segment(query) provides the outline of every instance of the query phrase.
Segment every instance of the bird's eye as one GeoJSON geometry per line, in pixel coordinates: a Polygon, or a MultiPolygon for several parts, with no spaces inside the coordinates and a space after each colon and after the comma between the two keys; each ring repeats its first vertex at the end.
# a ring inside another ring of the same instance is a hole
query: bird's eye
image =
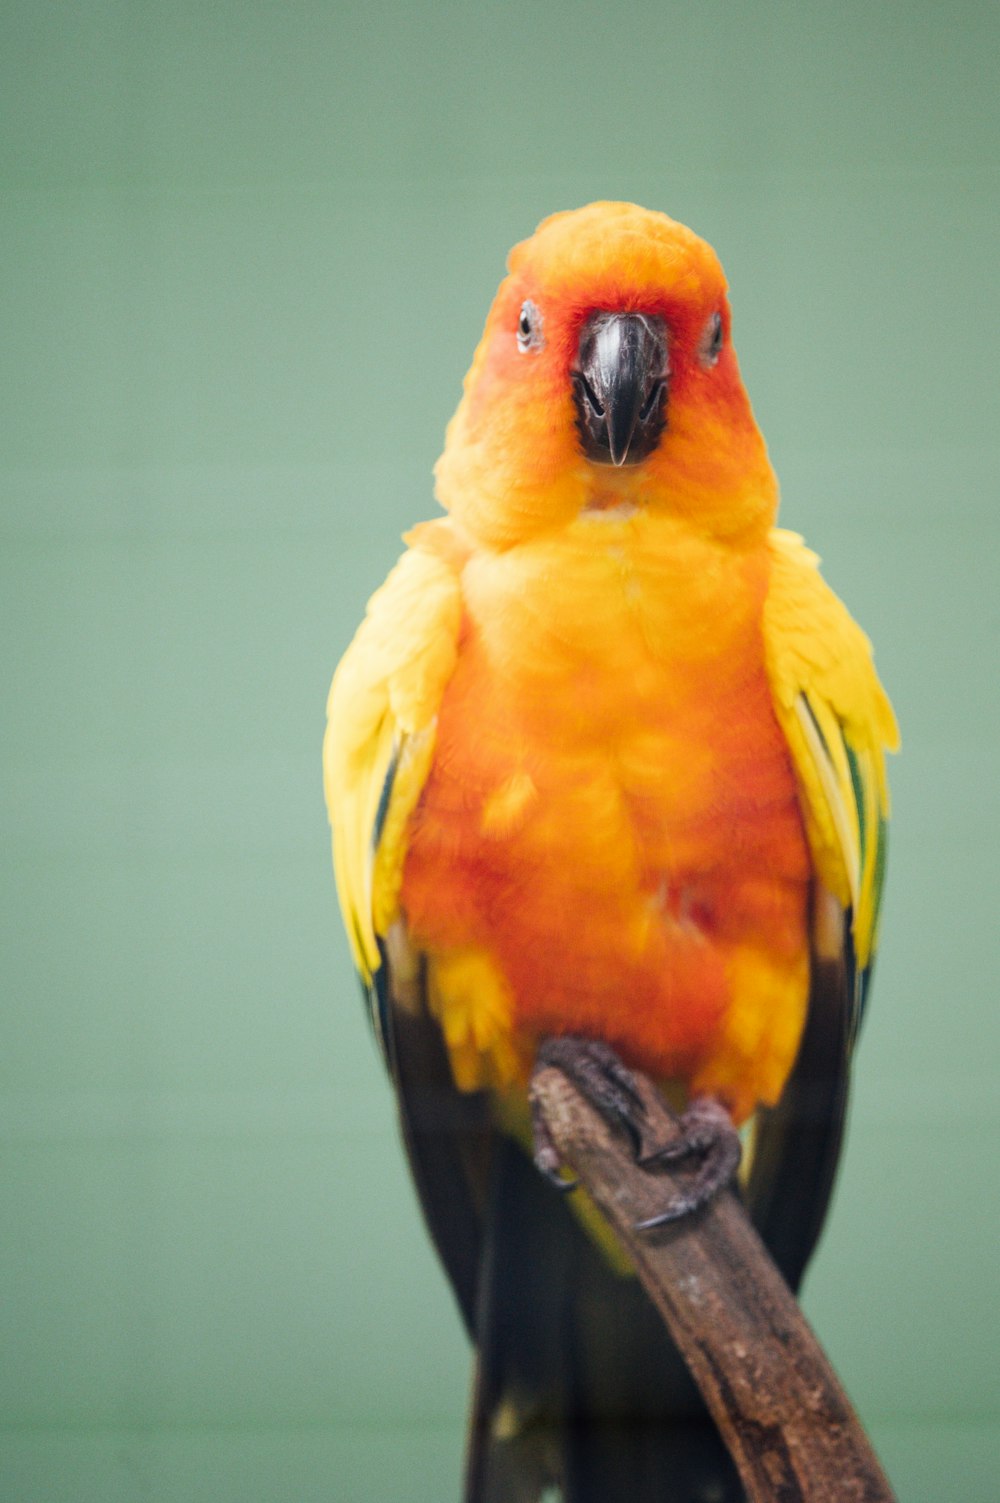
{"type": "Polygon", "coordinates": [[[724,340],[722,318],[720,312],[716,312],[711,315],[706,326],[701,343],[701,355],[703,363],[708,367],[712,367],[717,363],[722,351],[724,340]]]}
{"type": "Polygon", "coordinates": [[[542,333],[542,317],[536,305],[529,299],[522,304],[517,327],[517,343],[521,354],[540,350],[544,344],[542,333]]]}

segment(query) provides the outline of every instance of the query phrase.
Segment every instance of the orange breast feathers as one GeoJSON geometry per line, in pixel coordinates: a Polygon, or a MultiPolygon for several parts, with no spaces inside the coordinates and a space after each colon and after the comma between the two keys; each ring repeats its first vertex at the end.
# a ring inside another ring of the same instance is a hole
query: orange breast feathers
{"type": "Polygon", "coordinates": [[[522,1085],[538,1038],[575,1033],[604,1039],[637,1068],[724,1099],[738,1120],[778,1096],[791,1067],[805,1015],[808,985],[807,908],[811,871],[787,745],[775,719],[764,669],[761,620],[769,568],[766,545],[740,549],[698,535],[674,519],[624,510],[582,515],[569,529],[503,554],[475,554],[463,571],[466,622],[457,667],[440,708],[434,764],[412,824],[401,899],[413,940],[428,955],[430,990],[462,1087],[522,1085]]]}

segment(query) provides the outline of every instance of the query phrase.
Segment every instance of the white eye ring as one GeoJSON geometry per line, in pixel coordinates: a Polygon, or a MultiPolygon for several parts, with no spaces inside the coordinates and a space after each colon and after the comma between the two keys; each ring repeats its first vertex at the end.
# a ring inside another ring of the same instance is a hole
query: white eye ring
{"type": "Polygon", "coordinates": [[[519,351],[524,354],[541,350],[545,343],[542,331],[542,315],[532,300],[528,299],[522,304],[517,327],[517,342],[519,351]]]}
{"type": "Polygon", "coordinates": [[[700,354],[703,364],[708,367],[712,367],[716,365],[720,357],[724,342],[724,334],[721,314],[715,311],[709,319],[702,338],[700,354]]]}

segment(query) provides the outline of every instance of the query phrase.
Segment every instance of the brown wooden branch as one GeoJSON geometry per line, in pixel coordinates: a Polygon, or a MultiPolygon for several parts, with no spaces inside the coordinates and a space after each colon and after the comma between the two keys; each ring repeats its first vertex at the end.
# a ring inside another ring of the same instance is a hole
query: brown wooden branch
{"type": "MultiPolygon", "coordinates": [[[[634,1223],[656,1215],[673,1185],[666,1172],[640,1169],[626,1143],[556,1067],[537,1072],[532,1086],[559,1152],[612,1224],[692,1373],[730,1451],[752,1503],[893,1503],[892,1491],[858,1419],[827,1358],[734,1192],[726,1192],[695,1217],[652,1231],[636,1232],[634,1223]]],[[[650,1128],[648,1141],[666,1143],[678,1134],[677,1122],[648,1082],[639,1077],[650,1128]]]]}

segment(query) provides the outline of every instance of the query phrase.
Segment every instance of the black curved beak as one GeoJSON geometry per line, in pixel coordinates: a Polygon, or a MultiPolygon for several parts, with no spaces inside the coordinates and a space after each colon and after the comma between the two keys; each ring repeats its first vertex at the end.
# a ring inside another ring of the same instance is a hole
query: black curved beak
{"type": "Polygon", "coordinates": [[[650,315],[597,312],[588,320],[581,334],[577,364],[572,373],[577,426],[584,455],[593,462],[618,466],[637,464],[654,452],[666,424],[666,403],[668,376],[668,353],[664,320],[650,315]]]}

